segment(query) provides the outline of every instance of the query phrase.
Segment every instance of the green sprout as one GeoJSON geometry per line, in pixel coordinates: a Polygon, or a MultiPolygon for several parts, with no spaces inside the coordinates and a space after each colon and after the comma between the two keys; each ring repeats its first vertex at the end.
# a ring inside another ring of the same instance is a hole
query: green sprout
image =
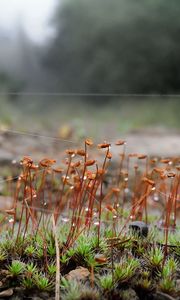
{"type": "Polygon", "coordinates": [[[68,288],[70,284],[70,283],[65,277],[61,277],[61,281],[60,286],[62,290],[68,289],[68,288]]]}
{"type": "Polygon", "coordinates": [[[49,265],[48,266],[48,272],[50,276],[54,276],[52,275],[56,274],[56,265],[55,264],[51,264],[49,265]]]}
{"type": "Polygon", "coordinates": [[[136,285],[142,289],[145,290],[149,291],[152,290],[152,281],[150,279],[141,277],[138,281],[136,285]]]}
{"type": "Polygon", "coordinates": [[[29,278],[33,276],[33,274],[35,274],[37,270],[36,264],[35,266],[32,261],[31,263],[27,264],[25,268],[26,276],[29,278]]]}
{"type": "Polygon", "coordinates": [[[176,271],[178,268],[178,263],[173,257],[169,257],[171,258],[168,258],[165,264],[162,269],[161,276],[162,278],[159,284],[159,286],[160,290],[166,293],[170,294],[174,293],[176,289],[175,276],[176,271]]]}
{"type": "Polygon", "coordinates": [[[20,254],[18,255],[22,255],[23,251],[25,247],[26,242],[23,236],[19,236],[18,239],[17,238],[14,242],[14,249],[15,253],[20,254]]]}
{"type": "Polygon", "coordinates": [[[99,300],[101,299],[99,294],[97,290],[96,289],[96,288],[93,289],[86,286],[83,286],[81,290],[81,294],[79,300],[82,299],[80,300],[84,299],[95,300],[99,300]]]}
{"type": "Polygon", "coordinates": [[[147,259],[152,267],[159,268],[161,267],[162,261],[163,263],[164,254],[161,248],[157,247],[156,247],[152,249],[148,252],[148,256],[146,256],[147,259]]]}
{"type": "Polygon", "coordinates": [[[68,262],[70,258],[66,255],[68,254],[65,254],[61,256],[61,263],[64,264],[68,263],[68,262]]]}
{"type": "Polygon", "coordinates": [[[84,236],[83,235],[78,239],[77,244],[75,249],[74,258],[77,263],[82,263],[80,264],[86,267],[90,265],[89,262],[90,261],[92,261],[93,255],[92,247],[89,240],[84,236]]]}
{"type": "Polygon", "coordinates": [[[105,238],[101,238],[99,242],[99,245],[98,243],[98,239],[97,235],[93,235],[89,237],[88,236],[89,241],[89,245],[90,244],[93,251],[98,249],[98,252],[104,253],[108,251],[108,249],[107,240],[105,238]]]}
{"type": "Polygon", "coordinates": [[[35,255],[36,251],[35,247],[32,245],[30,245],[26,247],[25,250],[25,254],[31,257],[35,255]]]}
{"type": "Polygon", "coordinates": [[[85,238],[79,238],[77,246],[75,250],[76,250],[76,254],[82,257],[83,257],[89,256],[89,252],[90,253],[92,252],[91,243],[90,245],[89,241],[83,239],[85,238]]]}
{"type": "Polygon", "coordinates": [[[120,282],[124,282],[129,280],[130,279],[134,276],[136,271],[139,266],[139,261],[133,258],[129,258],[126,260],[121,259],[120,263],[115,265],[114,276],[116,281],[120,283],[120,282]]]}
{"type": "Polygon", "coordinates": [[[34,285],[34,283],[33,278],[27,277],[28,278],[24,278],[22,281],[23,286],[27,289],[32,289],[34,285]]]}
{"type": "Polygon", "coordinates": [[[62,289],[64,293],[63,294],[63,299],[66,300],[79,300],[81,295],[81,290],[82,288],[78,282],[74,280],[70,281],[70,282],[65,279],[62,278],[61,283],[61,289],[62,289]]]}
{"type": "Polygon", "coordinates": [[[71,257],[75,254],[75,249],[73,248],[71,248],[66,251],[66,255],[70,258],[71,257]]]}
{"type": "Polygon", "coordinates": [[[13,249],[14,245],[14,241],[13,240],[9,238],[6,238],[1,242],[0,247],[6,252],[11,252],[13,249]]]}
{"type": "Polygon", "coordinates": [[[169,294],[173,294],[174,293],[176,289],[176,285],[175,280],[169,277],[164,277],[166,278],[162,278],[159,284],[159,287],[161,291],[169,294]]]}
{"type": "Polygon", "coordinates": [[[22,274],[24,270],[24,264],[21,262],[17,260],[13,260],[15,261],[12,261],[11,265],[8,266],[8,269],[10,273],[13,277],[16,277],[22,274]]]}
{"type": "Polygon", "coordinates": [[[4,261],[5,259],[6,261],[7,256],[8,256],[6,251],[1,248],[0,249],[0,262],[4,261]]]}
{"type": "Polygon", "coordinates": [[[39,235],[37,235],[36,238],[36,255],[38,258],[42,258],[44,254],[43,247],[44,249],[44,242],[41,236],[39,235]]]}
{"type": "Polygon", "coordinates": [[[43,248],[39,247],[40,248],[36,249],[36,255],[38,258],[42,258],[44,255],[43,248]]]}
{"type": "Polygon", "coordinates": [[[50,242],[47,247],[47,253],[52,257],[56,255],[56,250],[55,245],[51,242],[50,242]]]}
{"type": "Polygon", "coordinates": [[[44,291],[48,291],[52,289],[52,284],[47,277],[46,277],[41,273],[36,273],[34,276],[34,283],[37,287],[39,290],[44,291]]]}
{"type": "Polygon", "coordinates": [[[114,288],[113,277],[112,279],[112,274],[106,274],[108,275],[104,275],[99,278],[99,285],[104,291],[108,291],[108,292],[112,290],[114,288]]]}
{"type": "Polygon", "coordinates": [[[161,276],[165,278],[165,277],[169,277],[169,276],[173,277],[178,267],[178,264],[177,259],[176,261],[173,257],[169,257],[171,258],[168,258],[164,266],[163,267],[161,276]]]}
{"type": "Polygon", "coordinates": [[[175,256],[179,258],[180,256],[180,235],[179,231],[178,231],[174,233],[169,235],[169,243],[175,247],[171,247],[170,250],[172,254],[173,252],[175,256]]]}

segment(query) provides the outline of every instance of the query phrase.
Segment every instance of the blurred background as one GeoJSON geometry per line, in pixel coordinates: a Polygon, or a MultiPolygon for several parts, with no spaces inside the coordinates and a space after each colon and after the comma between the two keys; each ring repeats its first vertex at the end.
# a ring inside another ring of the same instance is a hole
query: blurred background
{"type": "Polygon", "coordinates": [[[145,137],[157,135],[160,144],[159,137],[169,137],[174,136],[174,145],[170,140],[166,147],[177,148],[180,128],[180,4],[179,0],[170,1],[164,0],[64,0],[0,0],[0,127],[4,128],[34,132],[50,132],[64,139],[78,139],[88,135],[99,139],[141,134],[145,137]]]}

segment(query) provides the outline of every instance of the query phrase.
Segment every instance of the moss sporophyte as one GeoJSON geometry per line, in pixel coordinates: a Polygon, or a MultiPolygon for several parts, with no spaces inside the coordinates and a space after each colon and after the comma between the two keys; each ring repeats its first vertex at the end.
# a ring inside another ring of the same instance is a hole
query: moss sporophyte
{"type": "Polygon", "coordinates": [[[2,289],[22,286],[24,293],[28,290],[32,290],[34,294],[46,292],[49,296],[57,294],[58,288],[60,297],[65,300],[72,299],[124,299],[130,295],[141,299],[146,295],[161,293],[165,293],[177,298],[180,292],[178,284],[179,276],[179,213],[180,209],[179,200],[180,177],[179,170],[179,157],[164,158],[150,157],[143,153],[126,153],[127,147],[125,140],[119,140],[113,144],[106,141],[100,143],[96,146],[91,139],[85,139],[83,147],[76,149],[67,149],[60,165],[52,158],[47,157],[37,162],[27,155],[23,158],[20,166],[21,170],[18,177],[6,191],[13,194],[13,203],[10,209],[1,211],[0,223],[1,227],[0,256],[2,289]],[[118,161],[113,162],[113,155],[112,146],[119,149],[118,161]]]}

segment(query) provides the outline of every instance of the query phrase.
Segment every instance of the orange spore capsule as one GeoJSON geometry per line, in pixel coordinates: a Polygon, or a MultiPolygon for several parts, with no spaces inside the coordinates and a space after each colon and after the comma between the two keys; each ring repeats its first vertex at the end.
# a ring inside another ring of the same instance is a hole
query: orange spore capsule
{"type": "Polygon", "coordinates": [[[86,155],[86,153],[84,149],[77,149],[76,152],[77,155],[84,156],[86,155]]]}
{"type": "Polygon", "coordinates": [[[94,165],[96,161],[94,160],[89,160],[85,162],[85,166],[90,166],[94,165]]]}
{"type": "Polygon", "coordinates": [[[122,145],[123,145],[127,142],[124,140],[120,140],[116,141],[115,145],[119,146],[122,145]]]}
{"type": "Polygon", "coordinates": [[[98,144],[98,148],[101,149],[108,148],[112,145],[109,143],[100,143],[102,144],[98,144]]]}

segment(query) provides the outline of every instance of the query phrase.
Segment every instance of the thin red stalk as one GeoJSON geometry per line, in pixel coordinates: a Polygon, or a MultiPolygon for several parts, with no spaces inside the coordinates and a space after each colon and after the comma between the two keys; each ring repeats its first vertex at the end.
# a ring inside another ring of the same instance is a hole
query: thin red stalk
{"type": "Polygon", "coordinates": [[[81,204],[82,206],[83,202],[82,200],[81,202],[82,196],[84,192],[86,183],[84,182],[84,178],[86,170],[87,152],[87,145],[85,141],[85,148],[84,165],[82,175],[82,177],[80,181],[80,184],[79,191],[77,191],[74,205],[73,210],[73,214],[71,220],[71,224],[69,233],[67,239],[67,244],[69,244],[70,240],[71,239],[72,239],[75,233],[79,226],[78,222],[79,218],[77,218],[77,212],[79,208],[79,215],[80,213],[82,208],[81,204]]]}
{"type": "Polygon", "coordinates": [[[84,183],[84,188],[83,190],[84,194],[83,196],[83,192],[80,198],[80,200],[82,199],[81,203],[79,203],[79,209],[77,219],[77,223],[76,221],[77,225],[77,231],[78,229],[80,224],[79,223],[80,219],[81,220],[80,216],[82,215],[82,210],[84,205],[85,199],[86,201],[87,192],[87,188],[90,182],[90,180],[89,180],[86,185],[86,187],[84,183]]]}
{"type": "Polygon", "coordinates": [[[17,203],[18,197],[21,187],[21,183],[23,182],[19,180],[19,177],[16,185],[16,189],[14,195],[14,219],[12,231],[12,235],[14,234],[14,230],[15,224],[17,217],[17,203]]]}
{"type": "Polygon", "coordinates": [[[58,216],[59,218],[60,209],[60,205],[62,201],[64,191],[67,177],[68,177],[68,174],[69,172],[72,159],[72,155],[70,155],[69,158],[68,166],[66,172],[65,179],[64,177],[63,182],[61,194],[59,201],[59,203],[57,203],[54,211],[55,224],[57,224],[58,216]]]}
{"type": "MultiPolygon", "coordinates": [[[[103,183],[104,173],[102,173],[100,180],[100,191],[99,206],[99,218],[98,223],[99,221],[98,228],[98,247],[100,242],[100,238],[101,222],[101,212],[102,208],[103,192],[103,183]]],[[[105,171],[105,169],[107,158],[109,151],[109,146],[107,152],[106,150],[106,155],[103,163],[102,170],[105,171]]]]}
{"type": "MultiPolygon", "coordinates": [[[[90,230],[91,221],[92,217],[93,206],[94,202],[94,191],[96,183],[96,177],[95,180],[94,179],[90,194],[89,199],[88,210],[86,216],[85,225],[88,226],[88,230],[90,230]]],[[[96,194],[96,191],[95,192],[96,194]]]]}
{"type": "Polygon", "coordinates": [[[134,208],[136,198],[137,186],[137,167],[135,166],[134,168],[135,172],[134,179],[134,184],[132,196],[131,205],[132,209],[131,210],[132,221],[135,217],[135,213],[134,208]]]}
{"type": "Polygon", "coordinates": [[[177,202],[178,192],[180,184],[180,176],[178,173],[177,175],[177,183],[175,188],[174,199],[174,213],[173,226],[175,229],[176,225],[177,211],[177,202]]]}
{"type": "Polygon", "coordinates": [[[125,156],[126,144],[124,144],[123,147],[123,153],[121,155],[121,159],[119,165],[117,179],[117,185],[118,187],[121,180],[121,173],[123,166],[123,164],[125,156]]]}
{"type": "Polygon", "coordinates": [[[171,181],[170,191],[169,194],[166,207],[166,211],[165,224],[164,223],[165,229],[164,227],[165,231],[165,239],[164,256],[164,263],[166,258],[167,257],[168,251],[168,236],[170,224],[170,219],[172,208],[173,200],[172,196],[173,197],[172,193],[173,189],[173,182],[171,181]]]}
{"type": "MultiPolygon", "coordinates": [[[[147,225],[148,222],[148,218],[147,207],[147,197],[145,197],[144,202],[145,217],[145,221],[147,225]]],[[[146,156],[146,167],[145,176],[147,176],[148,172],[148,159],[146,156]]],[[[145,194],[148,190],[148,187],[147,185],[145,192],[145,194]]]]}
{"type": "MultiPolygon", "coordinates": [[[[31,172],[29,167],[28,172],[29,179],[30,191],[30,206],[33,206],[33,200],[32,187],[31,172]]],[[[23,237],[24,239],[27,231],[27,230],[30,217],[29,211],[28,210],[26,206],[26,221],[24,233],[23,237]]],[[[34,228],[34,224],[33,223],[33,228],[34,228]]],[[[33,222],[33,218],[32,221],[33,222]]]]}
{"type": "MultiPolygon", "coordinates": [[[[20,218],[19,223],[18,230],[17,234],[16,241],[18,240],[21,228],[23,214],[25,205],[26,194],[26,190],[27,182],[28,174],[26,168],[25,169],[25,173],[24,186],[23,197],[23,201],[22,205],[20,218]]],[[[23,172],[23,176],[24,178],[24,174],[23,172]]]]}

